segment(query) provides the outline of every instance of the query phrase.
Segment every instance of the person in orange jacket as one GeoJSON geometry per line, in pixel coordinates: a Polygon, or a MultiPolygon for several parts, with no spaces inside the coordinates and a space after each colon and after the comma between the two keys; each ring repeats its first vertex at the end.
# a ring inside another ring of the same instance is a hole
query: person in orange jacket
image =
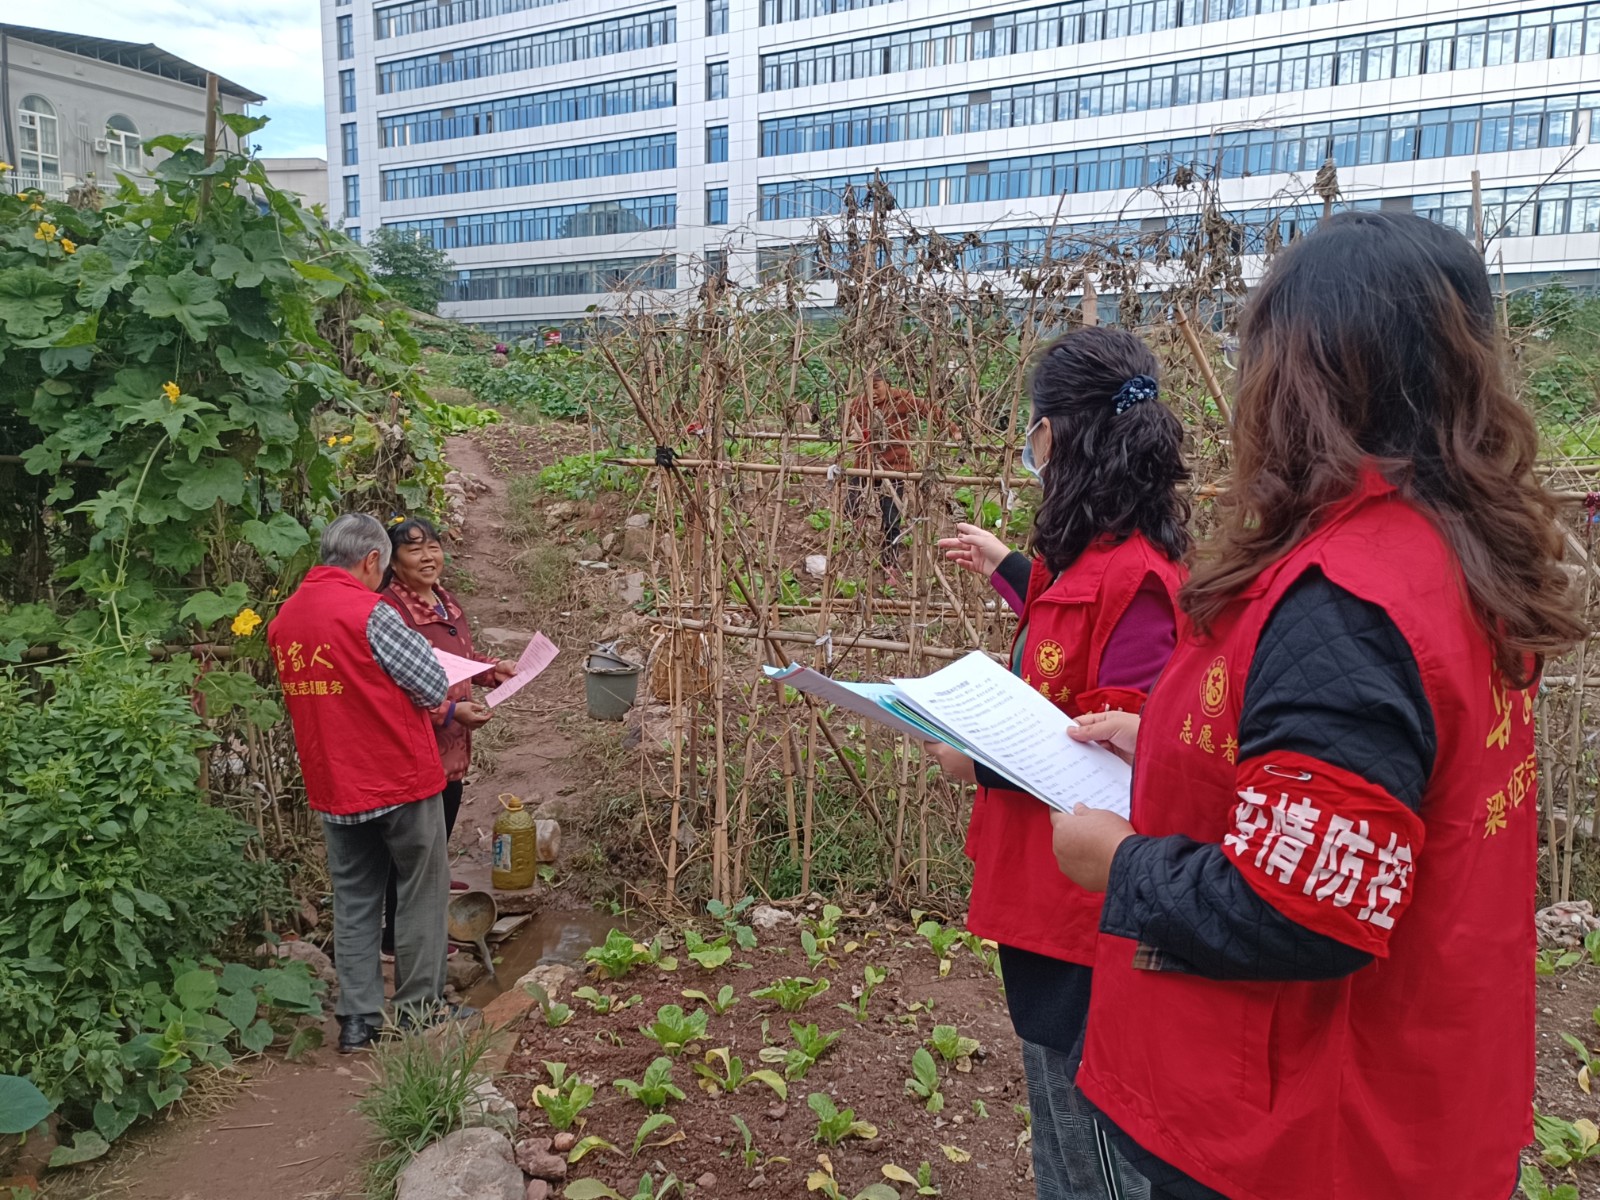
{"type": "MultiPolygon", "coordinates": [[[[1089,326],[1064,336],[1045,349],[1031,372],[1032,420],[1025,436],[1024,466],[1040,476],[1044,494],[1031,533],[1031,561],[977,526],[964,524],[940,544],[959,567],[987,577],[1020,617],[1012,648],[1012,671],[1072,717],[1109,708],[1138,712],[1176,642],[1176,598],[1189,545],[1181,423],[1158,399],[1157,359],[1143,342],[1125,330],[1089,326]]],[[[1075,1091],[1069,1061],[1087,1018],[1101,899],[1063,877],[1052,855],[1049,807],[941,743],[932,750],[947,774],[979,784],[966,845],[974,873],[967,923],[973,933],[998,943],[1011,1018],[1023,1046],[1032,1121],[1036,1189],[1039,1200],[1113,1200],[1145,1196],[1146,1183],[1118,1160],[1075,1091]]]]}
{"type": "MultiPolygon", "coordinates": [[[[960,437],[960,428],[949,421],[943,407],[906,389],[891,386],[881,371],[873,370],[867,393],[852,404],[847,426],[851,441],[855,444],[854,467],[909,474],[917,469],[910,449],[920,421],[926,420],[947,428],[951,436],[960,437]]],[[[898,567],[898,547],[902,537],[905,480],[879,479],[869,482],[878,495],[883,538],[881,563],[892,572],[898,567]]],[[[858,512],[862,496],[869,486],[867,477],[857,476],[851,478],[846,509],[853,515],[858,512]]]]}

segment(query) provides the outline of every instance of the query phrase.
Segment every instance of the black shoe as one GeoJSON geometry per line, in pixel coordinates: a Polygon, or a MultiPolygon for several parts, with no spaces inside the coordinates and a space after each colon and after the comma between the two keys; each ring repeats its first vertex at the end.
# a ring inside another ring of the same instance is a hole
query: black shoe
{"type": "Polygon", "coordinates": [[[424,1015],[419,1017],[410,1012],[402,1013],[397,1023],[400,1031],[405,1034],[436,1027],[447,1022],[468,1022],[480,1016],[480,1010],[466,1005],[439,1003],[424,1015]]]}
{"type": "Polygon", "coordinates": [[[361,1014],[338,1017],[340,1029],[338,1051],[342,1054],[351,1054],[367,1048],[377,1040],[381,1033],[381,1026],[374,1024],[361,1014]]]}

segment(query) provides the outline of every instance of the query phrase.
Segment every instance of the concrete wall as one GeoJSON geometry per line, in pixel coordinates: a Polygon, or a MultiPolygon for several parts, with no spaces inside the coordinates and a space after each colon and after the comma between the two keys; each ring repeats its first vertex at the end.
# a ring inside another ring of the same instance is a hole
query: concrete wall
{"type": "Polygon", "coordinates": [[[309,209],[321,204],[327,214],[328,190],[328,162],[318,158],[263,158],[261,162],[273,184],[278,188],[298,195],[303,206],[309,209]]]}

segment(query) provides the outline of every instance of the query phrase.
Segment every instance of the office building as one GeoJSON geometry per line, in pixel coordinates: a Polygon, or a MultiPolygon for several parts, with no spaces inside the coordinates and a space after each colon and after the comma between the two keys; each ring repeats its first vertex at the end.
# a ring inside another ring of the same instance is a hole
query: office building
{"type": "Polygon", "coordinates": [[[581,315],[619,281],[662,289],[696,284],[705,258],[725,258],[736,281],[777,260],[878,171],[912,220],[946,231],[983,231],[985,262],[1002,265],[1039,249],[1048,230],[1155,219],[1164,210],[1148,189],[1186,171],[1219,178],[1224,210],[1291,234],[1322,211],[1309,187],[1326,159],[1336,163],[1343,202],[1414,211],[1468,229],[1477,170],[1491,262],[1514,283],[1560,274],[1577,282],[1596,281],[1600,254],[1600,6],[1515,0],[996,0],[958,5],[943,0],[398,0],[323,0],[333,206],[350,226],[420,230],[449,252],[458,267],[443,312],[512,331],[581,315]]]}

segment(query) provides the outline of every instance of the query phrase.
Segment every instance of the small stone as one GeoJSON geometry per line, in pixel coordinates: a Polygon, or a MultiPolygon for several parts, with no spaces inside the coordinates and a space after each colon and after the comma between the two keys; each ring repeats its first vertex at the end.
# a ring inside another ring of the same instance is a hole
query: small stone
{"type": "Polygon", "coordinates": [[[607,533],[601,539],[600,545],[603,553],[609,556],[615,549],[620,539],[618,534],[614,533],[607,533]]]}
{"type": "Polygon", "coordinates": [[[620,579],[621,597],[624,604],[635,605],[642,603],[644,599],[644,585],[645,577],[643,572],[629,572],[620,579]]]}
{"type": "Polygon", "coordinates": [[[489,1079],[480,1079],[463,1115],[465,1127],[488,1127],[509,1135],[515,1133],[519,1119],[518,1111],[515,1105],[500,1092],[489,1079]]]}
{"type": "Polygon", "coordinates": [[[763,1174],[758,1173],[749,1180],[747,1184],[747,1190],[755,1191],[765,1187],[768,1184],[763,1174]]]}
{"type": "Polygon", "coordinates": [[[624,527],[630,529],[647,529],[651,523],[651,515],[644,513],[637,513],[629,515],[625,520],[624,527]]]}
{"type": "Polygon", "coordinates": [[[546,516],[553,524],[569,520],[577,513],[577,506],[569,502],[561,502],[550,506],[546,510],[546,516]]]}
{"type": "Polygon", "coordinates": [[[542,988],[551,1000],[558,999],[561,990],[572,976],[574,972],[572,967],[557,963],[540,963],[517,980],[516,989],[523,990],[527,984],[535,984],[542,988]]]}
{"type": "Polygon", "coordinates": [[[788,1109],[787,1104],[779,1102],[772,1105],[767,1109],[765,1114],[769,1120],[780,1121],[787,1115],[788,1109]]]}
{"type": "Polygon", "coordinates": [[[559,1155],[551,1152],[552,1139],[545,1137],[523,1139],[515,1144],[515,1161],[524,1173],[538,1179],[559,1182],[566,1178],[567,1161],[559,1155]]]}
{"type": "Polygon", "coordinates": [[[572,1150],[578,1140],[576,1134],[570,1131],[557,1132],[552,1141],[553,1152],[565,1154],[572,1150]]]}
{"type": "Polygon", "coordinates": [[[717,1181],[716,1175],[710,1172],[706,1172],[696,1179],[696,1186],[701,1188],[708,1189],[714,1187],[717,1181]]]}
{"type": "Polygon", "coordinates": [[[525,1200],[548,1200],[551,1194],[549,1183],[541,1179],[533,1179],[528,1181],[525,1197],[525,1200]]]}
{"type": "Polygon", "coordinates": [[[523,1173],[515,1164],[511,1143],[503,1134],[486,1128],[468,1128],[458,1130],[423,1150],[400,1174],[395,1194],[396,1200],[441,1200],[447,1196],[455,1200],[526,1200],[527,1193],[523,1173]]]}
{"type": "Polygon", "coordinates": [[[586,560],[599,560],[602,556],[602,551],[598,542],[588,542],[583,545],[579,552],[579,558],[586,560]]]}

